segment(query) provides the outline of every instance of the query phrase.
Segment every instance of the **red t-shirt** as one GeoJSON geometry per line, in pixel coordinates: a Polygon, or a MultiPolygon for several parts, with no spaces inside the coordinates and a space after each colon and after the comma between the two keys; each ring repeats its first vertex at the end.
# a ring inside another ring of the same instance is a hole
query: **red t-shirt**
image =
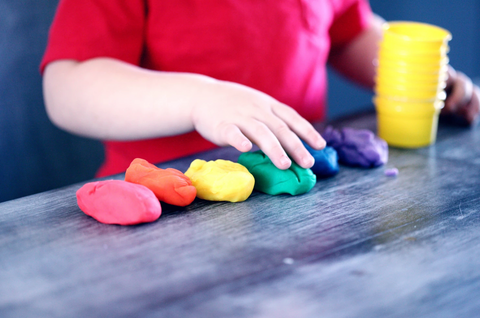
{"type": "MultiPolygon", "coordinates": [[[[41,72],[49,62],[61,59],[71,59],[82,61],[97,57],[111,57],[152,70],[199,73],[223,80],[240,83],[262,91],[297,110],[306,120],[315,121],[324,119],[326,90],[326,64],[330,48],[348,42],[366,27],[370,17],[371,11],[367,0],[178,0],[171,1],[150,0],[61,0],[50,31],[48,44],[41,66],[41,72]]],[[[184,135],[132,142],[104,141],[106,159],[97,176],[103,176],[124,172],[132,160],[137,156],[155,164],[213,148],[213,144],[205,140],[196,131],[184,135]]]]}

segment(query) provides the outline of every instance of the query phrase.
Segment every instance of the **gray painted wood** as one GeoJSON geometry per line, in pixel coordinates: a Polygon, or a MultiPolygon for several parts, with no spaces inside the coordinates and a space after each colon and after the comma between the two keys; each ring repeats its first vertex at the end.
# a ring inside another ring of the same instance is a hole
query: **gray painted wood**
{"type": "MultiPolygon", "coordinates": [[[[163,206],[164,212],[157,222],[127,227],[100,224],[80,211],[76,205],[75,192],[82,183],[0,204],[0,317],[474,317],[480,314],[480,128],[468,129],[444,125],[440,127],[437,144],[428,148],[414,150],[390,149],[390,160],[386,166],[375,169],[362,169],[342,167],[338,176],[318,182],[311,192],[296,198],[288,195],[272,196],[254,192],[247,201],[240,203],[217,203],[198,200],[186,208],[163,206]],[[397,178],[384,176],[384,169],[392,167],[400,169],[397,178]]],[[[210,152],[160,165],[185,170],[194,158],[236,160],[238,153],[230,148],[210,152]]],[[[374,115],[368,114],[339,121],[334,125],[375,129],[374,115]]]]}

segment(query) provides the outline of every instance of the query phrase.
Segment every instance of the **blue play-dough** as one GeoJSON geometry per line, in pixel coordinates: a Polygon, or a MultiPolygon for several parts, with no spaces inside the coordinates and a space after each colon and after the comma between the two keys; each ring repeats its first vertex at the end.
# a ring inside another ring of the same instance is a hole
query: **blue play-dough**
{"type": "Polygon", "coordinates": [[[333,148],[328,146],[321,150],[316,150],[312,148],[307,144],[303,142],[306,148],[315,159],[315,163],[313,167],[311,167],[312,172],[319,177],[330,177],[337,174],[339,171],[338,156],[336,150],[333,148]]]}

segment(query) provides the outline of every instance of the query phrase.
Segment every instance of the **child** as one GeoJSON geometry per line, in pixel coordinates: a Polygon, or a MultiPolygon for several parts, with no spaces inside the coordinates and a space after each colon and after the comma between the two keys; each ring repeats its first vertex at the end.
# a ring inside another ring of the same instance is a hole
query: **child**
{"type": "MultiPolygon", "coordinates": [[[[306,0],[181,0],[177,1],[131,0],[61,0],[50,33],[49,42],[41,67],[44,77],[44,94],[48,115],[57,126],[76,134],[104,140],[106,158],[98,177],[123,172],[136,156],[155,163],[172,159],[221,146],[230,145],[243,152],[250,150],[253,143],[265,152],[279,169],[287,169],[291,163],[288,155],[303,168],[311,167],[314,161],[299,139],[304,140],[315,149],[322,149],[326,143],[309,122],[324,119],[327,61],[352,80],[371,88],[374,83],[374,60],[381,33],[381,19],[372,14],[367,0],[312,1],[306,0]]],[[[478,91],[472,88],[470,80],[452,69],[449,83],[453,88],[445,111],[461,113],[471,122],[479,112],[478,91]]]]}

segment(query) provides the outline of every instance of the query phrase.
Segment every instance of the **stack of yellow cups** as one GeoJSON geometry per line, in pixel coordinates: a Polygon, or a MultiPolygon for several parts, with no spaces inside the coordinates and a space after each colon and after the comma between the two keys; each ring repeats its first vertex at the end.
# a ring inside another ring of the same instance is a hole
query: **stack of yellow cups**
{"type": "Polygon", "coordinates": [[[383,33],[383,38],[379,46],[378,62],[376,78],[374,103],[377,111],[378,135],[390,145],[399,147],[414,148],[426,146],[434,143],[436,138],[439,111],[443,108],[446,95],[445,90],[449,60],[447,54],[449,50],[448,43],[451,39],[451,34],[446,30],[439,27],[423,23],[398,21],[384,24],[383,33]]]}

